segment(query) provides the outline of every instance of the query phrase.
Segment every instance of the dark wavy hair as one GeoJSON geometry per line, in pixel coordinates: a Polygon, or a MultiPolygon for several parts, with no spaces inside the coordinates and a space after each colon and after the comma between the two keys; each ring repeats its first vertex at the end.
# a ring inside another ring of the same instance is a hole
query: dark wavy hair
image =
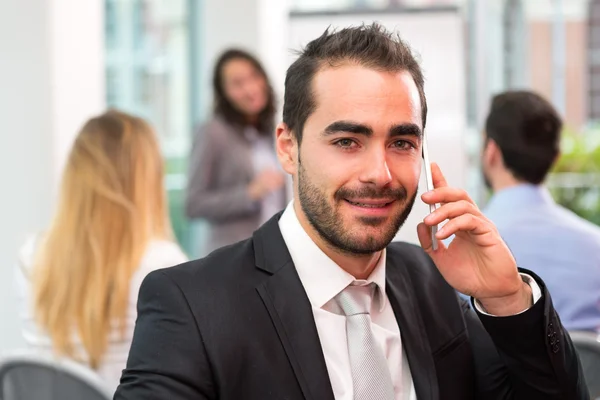
{"type": "Polygon", "coordinates": [[[273,134],[274,124],[274,119],[276,108],[274,93],[266,72],[258,59],[246,51],[238,49],[228,49],[218,59],[214,69],[213,79],[214,101],[214,113],[223,117],[227,122],[237,126],[242,127],[247,124],[247,117],[239,110],[234,105],[226,96],[223,84],[223,73],[224,67],[229,61],[242,59],[247,61],[253,65],[253,66],[265,80],[267,88],[267,103],[263,110],[259,113],[256,128],[261,134],[268,135],[273,134]]]}
{"type": "Polygon", "coordinates": [[[319,37],[310,42],[299,54],[299,58],[290,66],[286,74],[283,113],[283,121],[295,135],[300,144],[305,122],[317,106],[312,85],[314,77],[321,69],[338,66],[347,62],[356,64],[379,71],[393,72],[400,71],[408,71],[411,75],[418,90],[421,104],[422,128],[426,128],[427,104],[424,88],[424,78],[422,70],[416,57],[408,44],[401,39],[398,34],[388,31],[381,25],[376,23],[369,25],[364,24],[357,27],[346,28],[339,31],[328,29],[319,37]]]}

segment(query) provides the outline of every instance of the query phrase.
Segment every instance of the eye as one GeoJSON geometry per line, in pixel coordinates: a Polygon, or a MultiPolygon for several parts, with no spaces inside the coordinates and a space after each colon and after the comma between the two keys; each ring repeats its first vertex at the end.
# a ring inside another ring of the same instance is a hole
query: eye
{"type": "Polygon", "coordinates": [[[342,148],[347,149],[349,149],[354,147],[357,145],[355,141],[351,139],[347,138],[343,138],[334,142],[335,145],[342,148]]]}
{"type": "Polygon", "coordinates": [[[412,143],[408,141],[404,140],[398,140],[393,143],[393,147],[403,150],[410,150],[416,148],[416,146],[412,143]]]}

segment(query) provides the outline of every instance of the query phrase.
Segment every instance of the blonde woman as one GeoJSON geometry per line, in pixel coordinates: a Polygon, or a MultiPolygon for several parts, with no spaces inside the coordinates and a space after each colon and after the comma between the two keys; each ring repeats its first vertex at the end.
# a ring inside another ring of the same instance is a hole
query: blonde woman
{"type": "Polygon", "coordinates": [[[154,132],[144,120],[116,111],[109,111],[86,122],[76,139],[65,167],[58,207],[52,223],[47,231],[28,242],[21,251],[17,279],[23,308],[24,336],[27,343],[43,352],[48,352],[78,360],[95,370],[115,390],[126,362],[136,318],[136,304],[139,286],[146,275],[153,270],[178,264],[187,260],[180,248],[173,242],[163,183],[163,164],[154,132]]]}

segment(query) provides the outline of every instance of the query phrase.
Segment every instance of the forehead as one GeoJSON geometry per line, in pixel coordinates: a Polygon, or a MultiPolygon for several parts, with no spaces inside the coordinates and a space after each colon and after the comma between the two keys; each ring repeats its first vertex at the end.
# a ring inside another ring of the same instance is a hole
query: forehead
{"type": "Polygon", "coordinates": [[[235,75],[242,74],[255,71],[254,65],[248,60],[241,58],[235,58],[228,61],[224,64],[222,68],[223,74],[226,78],[235,75]]]}
{"type": "Polygon", "coordinates": [[[391,124],[413,123],[422,128],[420,99],[418,90],[412,77],[408,71],[379,71],[358,65],[347,64],[337,67],[327,67],[317,72],[313,80],[312,90],[316,105],[314,113],[316,117],[323,117],[327,119],[350,119],[374,125],[381,122],[387,126],[391,124]]]}

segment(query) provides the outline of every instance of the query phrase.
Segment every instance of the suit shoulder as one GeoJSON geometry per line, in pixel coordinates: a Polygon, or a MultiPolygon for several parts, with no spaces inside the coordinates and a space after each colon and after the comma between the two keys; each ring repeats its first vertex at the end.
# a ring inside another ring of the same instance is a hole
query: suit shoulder
{"type": "Polygon", "coordinates": [[[227,246],[217,249],[205,257],[200,259],[190,261],[176,266],[164,269],[162,271],[181,286],[184,287],[191,285],[197,288],[213,284],[227,285],[227,282],[238,283],[243,282],[243,276],[249,274],[254,271],[254,252],[252,239],[246,239],[246,240],[227,246]]]}

